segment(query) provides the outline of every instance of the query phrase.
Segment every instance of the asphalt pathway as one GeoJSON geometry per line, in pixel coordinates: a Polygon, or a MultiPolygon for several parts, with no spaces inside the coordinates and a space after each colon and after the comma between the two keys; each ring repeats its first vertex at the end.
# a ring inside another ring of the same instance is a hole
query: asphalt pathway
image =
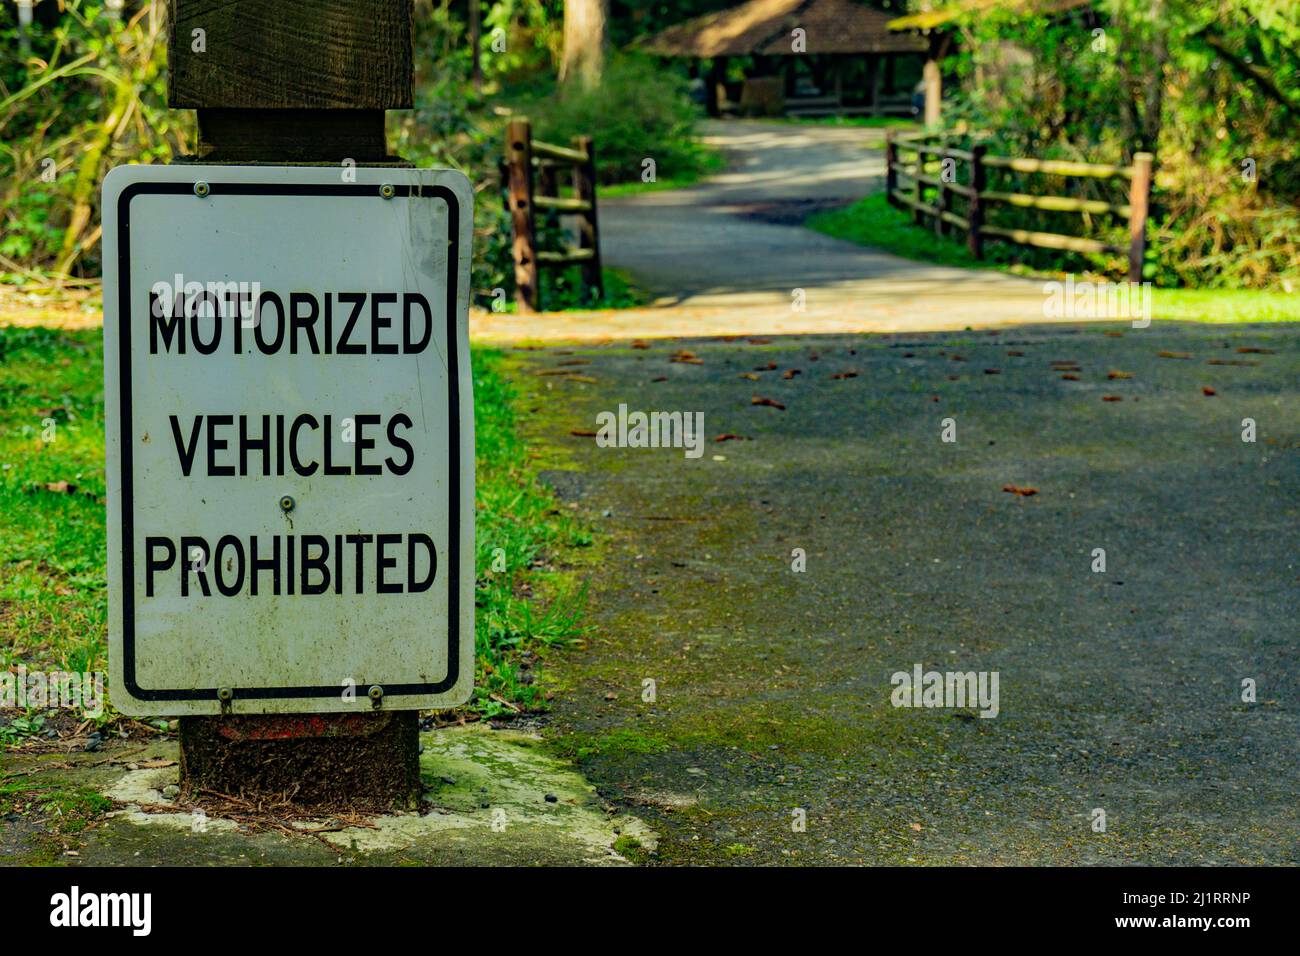
{"type": "Polygon", "coordinates": [[[554,663],[557,714],[546,735],[572,754],[606,799],[642,814],[661,833],[660,860],[671,863],[1300,864],[1298,671],[1300,468],[1300,338],[1291,326],[1232,328],[1159,324],[921,335],[778,338],[520,352],[530,441],[567,455],[572,466],[549,473],[556,490],[609,534],[599,573],[592,575],[593,640],[554,663]],[[598,448],[591,437],[598,411],[703,411],[709,442],[697,460],[676,449],[598,448]],[[894,674],[927,670],[999,674],[998,716],[984,718],[976,706],[894,707],[894,674]],[[529,374],[572,365],[587,358],[579,376],[529,374]],[[1244,418],[1255,420],[1258,440],[1242,442],[1244,418]],[[946,418],[954,422],[956,442],[942,441],[946,418]]]}

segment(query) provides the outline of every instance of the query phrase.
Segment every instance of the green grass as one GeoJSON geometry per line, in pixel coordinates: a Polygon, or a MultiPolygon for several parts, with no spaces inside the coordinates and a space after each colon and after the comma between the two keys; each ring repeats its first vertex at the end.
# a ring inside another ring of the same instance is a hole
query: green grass
{"type": "MultiPolygon", "coordinates": [[[[599,298],[591,298],[582,284],[580,266],[573,266],[561,272],[553,270],[543,270],[541,274],[541,306],[546,311],[578,311],[631,308],[644,305],[650,297],[635,285],[625,270],[602,268],[603,295],[599,298]]],[[[512,301],[509,306],[509,311],[515,311],[517,307],[512,301]]]]}
{"type": "MultiPolygon", "coordinates": [[[[102,348],[100,331],[0,328],[0,669],[24,663],[30,669],[105,670],[107,622],[102,348]]],[[[547,647],[571,642],[580,636],[583,593],[570,583],[571,576],[552,567],[566,550],[588,546],[592,539],[538,482],[515,429],[510,388],[501,372],[498,353],[474,350],[477,451],[477,640],[479,665],[473,709],[486,715],[543,704],[542,689],[526,675],[536,672],[535,658],[547,647]]],[[[5,738],[22,736],[22,724],[5,738]]]]}
{"type": "Polygon", "coordinates": [[[901,257],[937,264],[973,268],[1008,269],[1013,250],[996,243],[986,243],[986,260],[975,260],[968,252],[964,244],[935,235],[934,231],[914,225],[909,213],[900,210],[889,204],[884,192],[872,194],[851,205],[814,214],[804,223],[807,227],[830,236],[858,244],[878,247],[901,257]]]}
{"type": "MultiPolygon", "coordinates": [[[[999,270],[1024,275],[1056,278],[1057,274],[1031,270],[1016,262],[1018,247],[1002,243],[985,243],[985,260],[974,260],[963,242],[937,236],[932,230],[914,224],[910,213],[891,206],[882,192],[870,195],[849,206],[814,214],[804,223],[807,227],[839,239],[879,248],[904,258],[956,267],[999,270]]],[[[1300,321],[1300,295],[1281,292],[1250,290],[1210,289],[1196,290],[1155,288],[1153,292],[1153,315],[1154,319],[1230,323],[1275,322],[1300,321]]]]}
{"type": "Polygon", "coordinates": [[[16,859],[27,865],[48,865],[60,862],[69,840],[101,820],[114,807],[111,800],[89,787],[77,786],[56,779],[38,783],[28,780],[0,782],[0,817],[23,817],[30,831],[31,850],[16,859]]]}
{"type": "Polygon", "coordinates": [[[0,329],[0,668],[16,664],[81,671],[105,668],[106,607],[102,355],[98,333],[64,333],[39,329],[0,329]]]}
{"type": "Polygon", "coordinates": [[[1222,323],[1300,322],[1300,294],[1254,290],[1184,289],[1157,289],[1153,290],[1153,317],[1160,319],[1222,323]]]}
{"type": "Polygon", "coordinates": [[[514,414],[515,394],[502,370],[503,356],[495,350],[474,350],[474,368],[477,486],[476,568],[476,638],[478,665],[474,707],[489,717],[511,709],[494,696],[526,709],[544,707],[544,692],[536,677],[536,660],[547,648],[575,643],[585,633],[581,620],[586,590],[576,586],[571,575],[555,564],[592,544],[590,533],[557,504],[551,492],[540,483],[517,429],[514,414]]]}

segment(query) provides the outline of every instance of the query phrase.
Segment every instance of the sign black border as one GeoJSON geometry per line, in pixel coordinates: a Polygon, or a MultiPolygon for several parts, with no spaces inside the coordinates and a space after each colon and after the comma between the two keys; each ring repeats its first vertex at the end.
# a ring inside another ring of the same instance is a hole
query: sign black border
{"type": "MultiPolygon", "coordinates": [[[[144,689],[136,681],[135,666],[134,517],[131,332],[130,203],[136,196],[149,194],[194,195],[193,181],[136,182],[124,187],[117,200],[118,226],[118,294],[119,444],[122,491],[121,499],[123,652],[123,687],[136,699],[150,701],[218,701],[218,688],[144,689]]],[[[448,210],[448,267],[447,301],[448,383],[450,420],[449,477],[449,536],[448,660],[446,677],[435,683],[386,684],[376,681],[387,696],[441,694],[455,685],[459,677],[460,617],[460,451],[459,352],[457,339],[460,205],[457,195],[446,186],[394,185],[395,196],[442,198],[448,210]]],[[[210,195],[314,196],[376,198],[381,187],[369,184],[284,184],[225,182],[209,182],[210,195]]],[[[338,698],[341,686],[232,688],[233,700],[338,698]]]]}

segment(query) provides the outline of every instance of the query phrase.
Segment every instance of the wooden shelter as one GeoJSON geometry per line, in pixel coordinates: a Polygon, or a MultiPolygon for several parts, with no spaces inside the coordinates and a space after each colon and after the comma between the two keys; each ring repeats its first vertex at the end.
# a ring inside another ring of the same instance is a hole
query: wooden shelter
{"type": "Polygon", "coordinates": [[[656,55],[712,61],[706,80],[706,98],[710,114],[717,115],[727,102],[726,71],[730,58],[752,58],[737,104],[747,112],[800,114],[857,113],[876,115],[913,112],[911,89],[934,45],[916,32],[890,30],[892,15],[854,0],[750,0],[735,7],[695,18],[670,27],[638,44],[639,48],[656,55]]]}

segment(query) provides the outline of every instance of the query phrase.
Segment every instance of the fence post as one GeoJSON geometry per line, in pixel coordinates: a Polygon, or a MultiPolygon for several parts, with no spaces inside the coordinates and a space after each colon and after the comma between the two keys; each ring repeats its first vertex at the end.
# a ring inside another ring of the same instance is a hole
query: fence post
{"type": "Polygon", "coordinates": [[[948,226],[943,217],[944,213],[949,211],[951,204],[951,193],[946,184],[944,177],[945,160],[949,159],[946,148],[938,154],[940,162],[939,167],[939,183],[936,204],[938,212],[935,218],[935,231],[938,236],[945,236],[949,231],[948,226]]]}
{"type": "Polygon", "coordinates": [[[1148,217],[1150,191],[1152,176],[1153,154],[1144,152],[1134,154],[1132,179],[1130,185],[1129,248],[1128,281],[1139,284],[1142,278],[1146,244],[1146,222],[1148,217]]]}
{"type": "Polygon", "coordinates": [[[985,190],[985,168],[982,161],[987,148],[984,144],[974,144],[972,148],[970,187],[972,191],[969,201],[968,215],[969,227],[967,239],[969,252],[976,260],[983,259],[982,238],[981,233],[983,214],[981,193],[985,190]]]}
{"type": "Polygon", "coordinates": [[[531,159],[531,131],[528,119],[513,119],[508,123],[506,133],[506,154],[509,180],[508,185],[509,204],[513,230],[512,250],[515,268],[516,302],[520,313],[536,312],[539,307],[539,288],[535,225],[533,206],[533,179],[531,159]]]}
{"type": "Polygon", "coordinates": [[[924,146],[918,146],[915,158],[914,192],[913,221],[916,225],[924,225],[924,215],[920,207],[923,201],[923,183],[919,177],[924,174],[925,158],[925,153],[921,151],[924,146]]]}
{"type": "Polygon", "coordinates": [[[579,216],[579,249],[592,250],[593,256],[582,263],[583,281],[587,288],[596,290],[598,300],[604,297],[602,266],[600,252],[597,207],[596,173],[593,138],[589,136],[577,136],[573,138],[573,146],[586,155],[585,161],[574,165],[573,182],[576,198],[590,204],[590,209],[579,216]]]}
{"type": "Polygon", "coordinates": [[[897,207],[900,206],[894,195],[897,185],[897,146],[894,140],[894,130],[886,130],[885,147],[886,169],[886,190],[887,200],[890,205],[897,207]]]}

